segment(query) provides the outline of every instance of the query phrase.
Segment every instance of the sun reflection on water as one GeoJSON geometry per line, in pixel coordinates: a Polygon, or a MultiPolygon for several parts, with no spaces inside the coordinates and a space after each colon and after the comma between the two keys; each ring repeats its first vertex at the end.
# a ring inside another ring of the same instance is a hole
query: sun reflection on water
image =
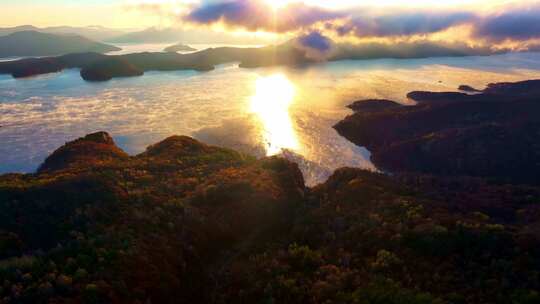
{"type": "Polygon", "coordinates": [[[256,80],[255,87],[255,94],[251,99],[251,112],[257,115],[261,122],[263,132],[262,136],[265,144],[267,155],[270,156],[278,154],[285,150],[291,150],[296,151],[300,149],[300,145],[297,138],[290,115],[289,110],[295,96],[295,88],[292,82],[283,74],[273,74],[273,75],[261,77],[256,80]]]}

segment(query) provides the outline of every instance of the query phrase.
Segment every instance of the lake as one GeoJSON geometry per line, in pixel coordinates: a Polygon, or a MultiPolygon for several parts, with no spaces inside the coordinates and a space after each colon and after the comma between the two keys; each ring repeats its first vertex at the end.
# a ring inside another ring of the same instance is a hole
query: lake
{"type": "Polygon", "coordinates": [[[374,170],[369,151],[354,145],[338,135],[331,126],[352,112],[345,107],[357,99],[382,98],[410,104],[405,95],[412,90],[453,91],[460,85],[465,84],[480,88],[491,82],[514,81],[540,78],[540,53],[520,53],[483,57],[445,58],[402,60],[391,59],[324,63],[301,68],[276,68],[242,69],[235,64],[222,65],[212,72],[179,71],[173,72],[148,72],[142,77],[116,79],[103,83],[87,83],[80,78],[78,70],[67,70],[63,72],[25,79],[16,80],[7,75],[0,75],[0,172],[33,172],[51,152],[66,142],[95,131],[108,131],[119,146],[131,154],[141,153],[149,145],[172,135],[189,135],[207,143],[233,148],[261,157],[280,154],[299,163],[308,184],[313,185],[323,181],[337,168],[345,166],[358,167],[374,170]]]}

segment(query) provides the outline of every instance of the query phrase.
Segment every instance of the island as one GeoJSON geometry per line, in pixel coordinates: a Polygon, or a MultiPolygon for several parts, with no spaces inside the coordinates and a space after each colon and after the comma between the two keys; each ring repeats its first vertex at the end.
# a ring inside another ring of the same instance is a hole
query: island
{"type": "Polygon", "coordinates": [[[172,53],[181,52],[193,52],[198,50],[187,45],[180,43],[164,48],[164,52],[174,52],[172,53]]]}
{"type": "MultiPolygon", "coordinates": [[[[319,50],[317,46],[305,45],[312,40],[299,37],[278,45],[255,48],[220,47],[207,49],[196,52],[183,54],[172,52],[137,53],[122,55],[106,55],[100,59],[94,54],[71,54],[73,58],[79,59],[79,61],[71,61],[69,66],[64,64],[61,56],[57,57],[35,58],[31,61],[25,60],[19,60],[7,62],[0,62],[0,74],[9,74],[17,78],[59,71],[65,68],[78,68],[83,70],[81,74],[86,74],[85,69],[95,69],[92,64],[100,64],[99,70],[107,69],[107,66],[98,62],[108,57],[114,57],[125,62],[142,71],[163,71],[184,70],[211,71],[218,65],[229,63],[239,63],[240,68],[253,68],[275,66],[302,66],[327,61],[352,60],[360,60],[380,58],[423,58],[433,56],[457,56],[480,55],[492,55],[493,51],[482,48],[476,48],[465,46],[439,45],[432,43],[401,43],[394,46],[390,46],[383,43],[371,43],[360,45],[336,44],[326,38],[324,42],[325,50],[319,50]],[[13,73],[21,69],[25,70],[25,73],[13,73]]],[[[111,71],[119,66],[110,66],[111,71]]],[[[115,72],[106,73],[114,76],[115,72]]],[[[105,76],[104,81],[110,79],[105,76]]],[[[115,60],[109,62],[119,62],[115,60]]]]}
{"type": "MultiPolygon", "coordinates": [[[[361,101],[356,103],[351,108],[356,112],[337,124],[335,128],[341,135],[358,145],[367,147],[373,154],[372,159],[377,167],[383,170],[393,172],[419,172],[447,176],[462,176],[489,177],[505,182],[539,183],[540,159],[540,79],[514,83],[499,83],[491,84],[479,94],[469,94],[453,92],[411,92],[407,96],[418,104],[411,106],[401,106],[384,102],[375,111],[371,105],[367,112],[361,101]]],[[[368,101],[369,106],[374,101],[368,101]]]]}
{"type": "Polygon", "coordinates": [[[105,81],[110,80],[117,77],[127,77],[140,76],[144,74],[144,71],[138,68],[129,62],[122,58],[115,57],[111,57],[104,60],[100,61],[95,64],[81,70],[80,74],[83,79],[87,81],[105,81]]]}

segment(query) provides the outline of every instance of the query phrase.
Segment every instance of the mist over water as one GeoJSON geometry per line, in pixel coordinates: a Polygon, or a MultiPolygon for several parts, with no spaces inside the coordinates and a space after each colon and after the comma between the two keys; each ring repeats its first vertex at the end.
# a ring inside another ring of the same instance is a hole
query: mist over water
{"type": "MultiPolygon", "coordinates": [[[[121,55],[134,53],[145,52],[163,52],[165,48],[173,45],[176,43],[147,43],[143,44],[133,43],[112,43],[118,47],[122,49],[114,52],[107,53],[110,55],[121,55]]],[[[262,47],[262,45],[249,45],[227,44],[187,44],[198,51],[200,51],[211,48],[225,47],[244,48],[253,48],[262,47]]],[[[188,51],[186,52],[177,52],[180,53],[191,53],[196,51],[188,51]]]]}
{"type": "Polygon", "coordinates": [[[358,99],[375,98],[389,99],[407,104],[406,94],[412,90],[453,91],[463,83],[480,89],[490,82],[513,81],[540,78],[540,53],[523,53],[483,57],[447,58],[408,60],[345,61],[321,64],[303,68],[280,68],[240,69],[235,64],[220,66],[215,71],[204,73],[189,71],[165,72],[148,72],[142,77],[118,79],[103,83],[86,83],[80,77],[77,69],[17,81],[6,75],[0,75],[0,172],[33,172],[47,155],[66,142],[89,133],[103,130],[110,133],[120,147],[132,154],[140,153],[149,145],[175,134],[193,136],[208,143],[233,148],[262,157],[276,153],[276,145],[271,145],[273,140],[278,142],[277,148],[285,156],[299,163],[308,183],[312,185],[325,180],[336,168],[347,166],[374,169],[367,150],[356,146],[339,136],[332,126],[351,112],[345,106],[358,99]],[[254,96],[260,102],[281,104],[284,95],[276,88],[274,97],[273,82],[268,82],[262,92],[257,83],[278,76],[281,87],[292,87],[295,91],[290,101],[282,105],[273,115],[267,115],[270,108],[260,104],[255,112],[253,105],[254,96]],[[273,120],[290,121],[285,128],[273,120]],[[290,138],[284,142],[279,132],[290,138]],[[290,144],[293,137],[296,144],[290,144]]]}

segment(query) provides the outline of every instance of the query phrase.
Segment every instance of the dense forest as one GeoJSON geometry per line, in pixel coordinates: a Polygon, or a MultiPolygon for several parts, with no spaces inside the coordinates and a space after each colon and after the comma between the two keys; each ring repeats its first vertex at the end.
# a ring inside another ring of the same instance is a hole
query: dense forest
{"type": "MultiPolygon", "coordinates": [[[[312,188],[306,187],[298,165],[277,157],[259,159],[230,150],[206,145],[188,137],[171,137],[150,147],[141,155],[129,156],[118,147],[107,133],[98,132],[68,143],[51,154],[35,174],[9,174],[0,177],[0,303],[341,303],[380,304],[540,303],[540,186],[530,178],[510,182],[504,178],[474,175],[444,174],[427,170],[402,170],[386,174],[350,168],[339,169],[324,183],[312,188]]],[[[387,101],[385,106],[363,104],[373,112],[403,110],[387,101]]]]}

